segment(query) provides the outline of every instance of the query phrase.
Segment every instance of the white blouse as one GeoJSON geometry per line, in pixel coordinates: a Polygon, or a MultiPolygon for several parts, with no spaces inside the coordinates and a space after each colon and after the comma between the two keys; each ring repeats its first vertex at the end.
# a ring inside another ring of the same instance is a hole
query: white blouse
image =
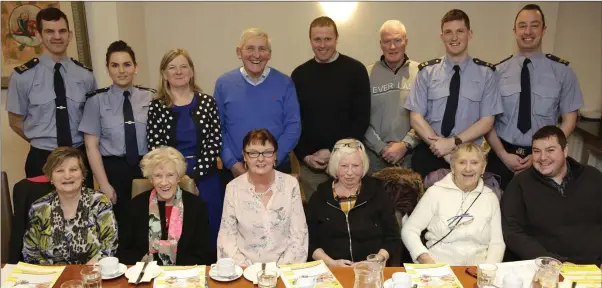
{"type": "Polygon", "coordinates": [[[498,263],[502,262],[505,249],[501,225],[501,219],[499,202],[497,197],[493,191],[484,185],[481,178],[476,188],[470,192],[463,192],[454,183],[450,173],[428,189],[407,221],[402,227],[402,239],[413,260],[417,262],[417,257],[424,253],[428,253],[435,262],[461,266],[474,265],[482,263],[498,263]],[[462,213],[475,201],[467,213],[471,217],[462,219],[452,232],[442,241],[431,247],[451,230],[448,220],[462,213]],[[425,236],[427,242],[425,247],[420,238],[421,233],[424,229],[428,230],[425,236]],[[480,193],[479,199],[475,200],[480,193]]]}
{"type": "Polygon", "coordinates": [[[218,258],[233,258],[236,264],[242,266],[248,266],[259,262],[264,263],[275,262],[279,264],[303,263],[307,261],[308,247],[308,230],[302,204],[298,180],[290,175],[275,171],[275,181],[269,189],[274,193],[265,207],[259,197],[255,195],[254,186],[249,182],[247,173],[236,178],[227,185],[220,230],[217,238],[218,258]]]}

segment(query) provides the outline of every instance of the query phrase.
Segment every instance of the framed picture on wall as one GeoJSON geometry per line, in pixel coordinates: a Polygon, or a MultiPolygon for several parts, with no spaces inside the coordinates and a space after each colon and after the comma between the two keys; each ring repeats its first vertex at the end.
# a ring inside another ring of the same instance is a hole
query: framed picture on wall
{"type": "Polygon", "coordinates": [[[10,74],[14,71],[14,67],[20,66],[33,58],[42,55],[43,49],[39,40],[34,36],[37,32],[36,17],[37,13],[42,9],[50,7],[57,7],[65,13],[69,21],[70,30],[73,32],[74,36],[67,50],[67,56],[78,60],[88,67],[92,67],[90,52],[89,41],[85,13],[84,2],[78,2],[52,1],[48,2],[42,1],[1,1],[1,26],[2,48],[1,58],[2,64],[2,73],[1,88],[5,90],[8,86],[10,74]]]}

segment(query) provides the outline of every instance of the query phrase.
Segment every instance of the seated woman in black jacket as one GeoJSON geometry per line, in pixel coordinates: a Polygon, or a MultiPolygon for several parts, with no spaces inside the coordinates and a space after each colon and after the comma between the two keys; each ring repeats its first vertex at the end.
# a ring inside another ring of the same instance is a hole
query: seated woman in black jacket
{"type": "Polygon", "coordinates": [[[125,229],[119,231],[119,243],[118,256],[123,264],[134,264],[142,259],[147,253],[152,255],[159,265],[180,265],[211,264],[214,258],[209,247],[209,223],[206,203],[193,194],[182,190],[178,184],[181,178],[186,174],[186,163],[182,154],[172,147],[163,146],[152,151],[145,155],[140,163],[144,176],[150,180],[154,187],[151,191],[147,191],[135,197],[130,204],[129,219],[124,225],[125,229]]]}
{"type": "Polygon", "coordinates": [[[311,197],[307,207],[307,218],[309,233],[309,256],[315,260],[322,260],[329,266],[347,266],[365,260],[368,255],[379,253],[387,259],[395,253],[400,253],[401,245],[400,231],[395,216],[394,206],[385,192],[380,181],[370,176],[366,176],[369,166],[368,158],[362,143],[355,139],[345,139],[337,141],[332,151],[327,168],[328,174],[333,178],[319,185],[317,191],[311,197]]]}

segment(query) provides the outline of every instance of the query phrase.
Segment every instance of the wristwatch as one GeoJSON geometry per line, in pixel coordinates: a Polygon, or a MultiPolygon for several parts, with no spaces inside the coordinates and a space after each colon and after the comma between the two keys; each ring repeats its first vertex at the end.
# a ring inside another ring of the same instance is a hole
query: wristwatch
{"type": "Polygon", "coordinates": [[[461,140],[458,136],[454,136],[454,142],[456,146],[458,146],[462,144],[463,143],[462,138],[461,140]]]}
{"type": "Polygon", "coordinates": [[[400,142],[406,146],[406,150],[409,151],[410,151],[414,148],[410,145],[411,144],[405,141],[402,141],[400,142]]]}

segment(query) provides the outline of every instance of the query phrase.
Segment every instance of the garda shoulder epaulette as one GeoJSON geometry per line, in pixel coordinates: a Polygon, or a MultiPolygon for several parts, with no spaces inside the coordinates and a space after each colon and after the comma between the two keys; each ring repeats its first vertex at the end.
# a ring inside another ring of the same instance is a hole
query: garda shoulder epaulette
{"type": "Polygon", "coordinates": [[[150,91],[152,93],[156,93],[157,91],[155,89],[141,86],[139,85],[134,85],[134,87],[135,87],[142,90],[150,91]]]}
{"type": "Polygon", "coordinates": [[[89,98],[100,93],[108,92],[107,91],[111,88],[109,87],[104,87],[106,88],[102,88],[90,91],[86,93],[86,97],[89,98]]]}
{"type": "Polygon", "coordinates": [[[93,72],[93,69],[90,68],[86,66],[80,62],[73,58],[70,58],[75,64],[91,72],[93,72]]]}
{"type": "Polygon", "coordinates": [[[546,57],[551,60],[557,62],[558,62],[567,66],[569,65],[569,61],[564,60],[554,55],[550,54],[546,54],[546,57]]]}
{"type": "Polygon", "coordinates": [[[499,65],[507,61],[513,57],[513,55],[511,55],[506,58],[502,60],[493,66],[495,66],[499,65]]]}
{"type": "Polygon", "coordinates": [[[30,69],[34,67],[39,63],[39,59],[38,58],[34,58],[29,61],[25,63],[22,65],[15,67],[14,69],[17,73],[21,74],[30,69]]]}
{"type": "Polygon", "coordinates": [[[495,65],[492,64],[488,62],[481,60],[477,58],[473,58],[474,63],[478,65],[485,66],[493,70],[494,71],[496,70],[495,65]]]}
{"type": "Polygon", "coordinates": [[[421,70],[426,67],[429,66],[440,63],[441,61],[441,59],[440,58],[436,58],[422,63],[418,65],[418,69],[421,70]]]}

